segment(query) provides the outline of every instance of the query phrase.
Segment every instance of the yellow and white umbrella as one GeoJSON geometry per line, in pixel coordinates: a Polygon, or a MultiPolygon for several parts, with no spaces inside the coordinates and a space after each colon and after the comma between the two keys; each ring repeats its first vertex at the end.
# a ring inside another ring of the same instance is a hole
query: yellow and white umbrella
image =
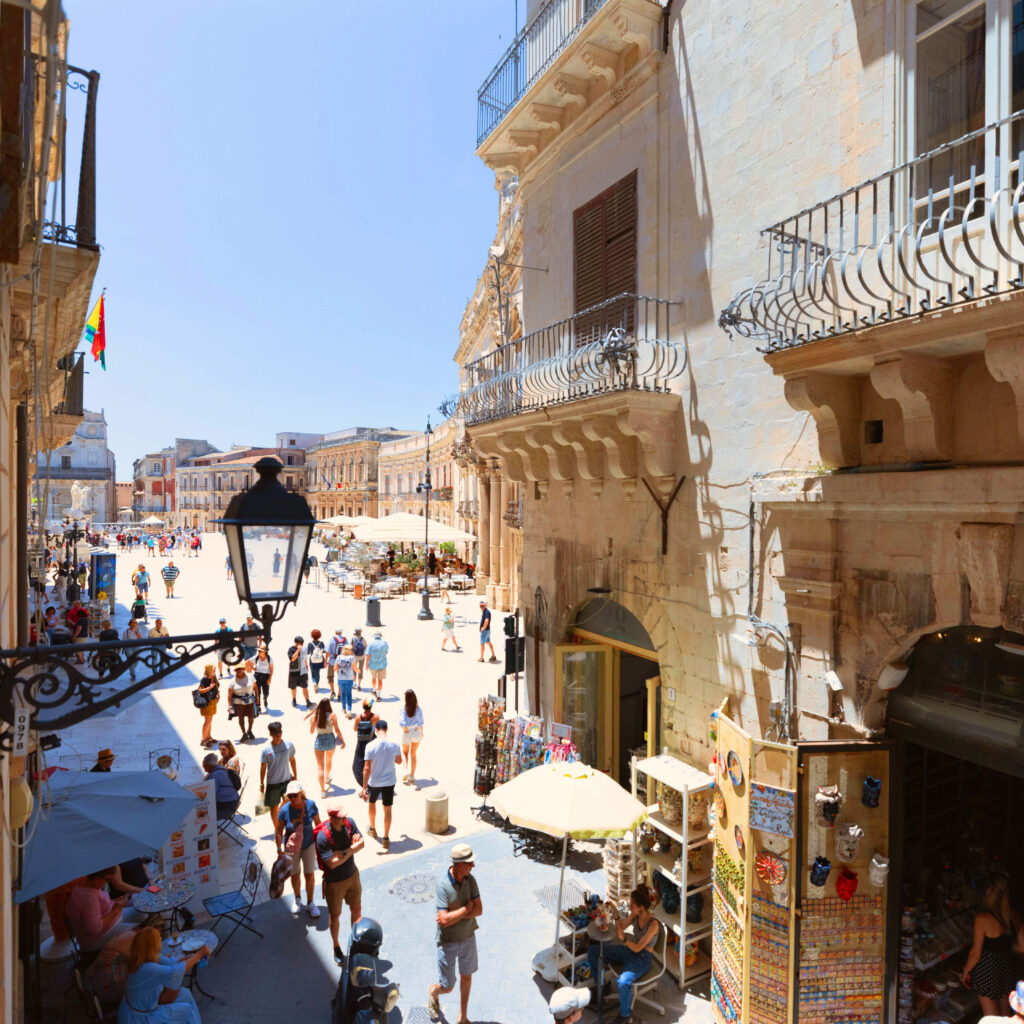
{"type": "Polygon", "coordinates": [[[554,946],[551,952],[551,969],[556,967],[565,867],[569,838],[586,839],[620,837],[634,829],[647,815],[646,807],[607,775],[589,766],[578,763],[549,763],[529,769],[510,781],[495,788],[490,798],[494,808],[514,825],[563,839],[554,946]]]}

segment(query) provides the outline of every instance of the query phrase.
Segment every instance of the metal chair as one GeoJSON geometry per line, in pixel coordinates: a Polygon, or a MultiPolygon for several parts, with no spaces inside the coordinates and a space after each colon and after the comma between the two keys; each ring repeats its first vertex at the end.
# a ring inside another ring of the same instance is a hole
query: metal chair
{"type": "Polygon", "coordinates": [[[223,835],[230,839],[241,847],[242,841],[229,828],[233,825],[242,832],[247,834],[244,826],[238,817],[243,805],[243,799],[247,784],[247,777],[243,772],[239,774],[241,784],[238,793],[239,800],[233,812],[229,817],[217,821],[218,836],[223,835]]]}
{"type": "Polygon", "coordinates": [[[177,777],[180,761],[180,747],[168,747],[154,749],[149,752],[149,767],[151,771],[156,770],[163,772],[173,782],[177,777]]]}
{"type": "MultiPolygon", "coordinates": [[[[654,1010],[660,1015],[664,1016],[666,1007],[643,995],[657,986],[666,969],[665,964],[667,953],[667,941],[668,931],[665,925],[659,922],[657,939],[655,945],[655,954],[652,958],[651,968],[639,979],[632,984],[633,1003],[647,1006],[654,1010]]],[[[606,965],[606,969],[617,978],[618,974],[613,965],[606,965]]]]}
{"type": "Polygon", "coordinates": [[[204,909],[215,919],[210,929],[216,933],[217,927],[223,919],[234,922],[234,926],[224,939],[220,942],[214,955],[218,957],[239,927],[243,927],[262,938],[264,934],[255,928],[251,915],[261,878],[262,866],[260,859],[250,850],[247,855],[239,889],[231,892],[203,899],[204,909]]]}

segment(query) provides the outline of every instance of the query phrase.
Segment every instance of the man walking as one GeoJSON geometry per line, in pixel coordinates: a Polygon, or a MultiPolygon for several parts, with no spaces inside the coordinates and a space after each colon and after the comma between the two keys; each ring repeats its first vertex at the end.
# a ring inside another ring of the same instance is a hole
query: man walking
{"type": "Polygon", "coordinates": [[[304,656],[303,641],[303,636],[295,636],[293,645],[288,648],[287,656],[289,663],[288,687],[292,693],[292,706],[297,708],[296,691],[300,688],[302,689],[307,707],[311,706],[308,688],[308,672],[307,661],[304,656]]]}
{"type": "Polygon", "coordinates": [[[477,971],[478,961],[475,934],[478,926],[476,920],[482,913],[482,904],[477,884],[471,873],[474,866],[473,852],[469,844],[458,844],[452,848],[450,867],[438,883],[436,891],[437,923],[436,942],[437,946],[438,982],[428,987],[428,1011],[431,1022],[441,1020],[439,996],[454,991],[457,968],[460,981],[460,1010],[457,1019],[458,1024],[468,1024],[468,1004],[473,974],[477,971]]]}
{"type": "Polygon", "coordinates": [[[261,752],[260,777],[260,790],[263,795],[263,804],[270,809],[276,821],[276,809],[284,796],[289,782],[295,780],[297,776],[294,745],[283,740],[281,723],[274,721],[267,726],[271,742],[261,752]]]}
{"type": "Polygon", "coordinates": [[[387,735],[388,723],[381,718],[375,725],[376,739],[368,744],[364,755],[363,776],[363,795],[368,799],[369,835],[376,839],[378,834],[375,828],[376,820],[376,802],[379,798],[383,805],[383,836],[380,840],[385,851],[389,850],[390,840],[389,835],[392,818],[392,808],[397,780],[396,765],[402,764],[402,752],[399,744],[388,739],[387,735]]]}
{"type": "Polygon", "coordinates": [[[166,566],[162,568],[161,572],[166,590],[166,595],[169,599],[174,597],[173,591],[176,580],[180,574],[180,569],[174,565],[173,559],[171,559],[166,566]]]}
{"type": "Polygon", "coordinates": [[[148,601],[148,592],[150,580],[149,574],[144,565],[140,563],[137,570],[132,576],[132,582],[136,590],[136,596],[144,601],[148,601]]]}
{"type": "Polygon", "coordinates": [[[351,644],[353,656],[353,667],[354,677],[358,690],[361,691],[366,657],[366,643],[365,639],[362,635],[362,628],[355,628],[351,644]]]}
{"type": "Polygon", "coordinates": [[[387,661],[389,646],[380,632],[376,632],[373,639],[366,649],[367,664],[371,675],[371,688],[379,701],[382,697],[383,682],[386,677],[387,661]]]}
{"type": "Polygon", "coordinates": [[[163,623],[162,618],[156,618],[153,626],[149,631],[149,637],[154,638],[166,637],[170,635],[169,631],[163,623]]]}
{"type": "Polygon", "coordinates": [[[340,965],[343,957],[339,942],[340,917],[343,903],[348,904],[353,925],[361,918],[361,883],[358,869],[354,862],[354,855],[364,848],[364,839],[353,820],[345,815],[340,803],[333,803],[328,810],[329,829],[318,828],[315,837],[316,854],[323,873],[323,889],[329,915],[329,924],[335,962],[340,965]]]}
{"type": "Polygon", "coordinates": [[[292,854],[292,866],[291,877],[293,892],[292,913],[298,914],[302,908],[301,895],[301,875],[305,876],[306,910],[311,918],[319,918],[320,912],[314,901],[316,854],[314,843],[314,827],[321,825],[321,819],[316,803],[307,798],[299,781],[291,781],[286,788],[286,800],[277,813],[275,824],[275,839],[278,855],[283,853],[283,840],[301,828],[301,842],[292,854]]]}
{"type": "Polygon", "coordinates": [[[479,630],[480,632],[480,653],[479,662],[484,662],[484,657],[485,647],[490,648],[490,656],[489,661],[495,664],[498,660],[495,655],[493,646],[491,642],[491,613],[485,600],[480,600],[481,617],[479,630]]]}
{"type": "Polygon", "coordinates": [[[337,628],[328,643],[327,648],[327,680],[331,697],[335,698],[335,682],[336,660],[346,643],[342,628],[337,628]]]}

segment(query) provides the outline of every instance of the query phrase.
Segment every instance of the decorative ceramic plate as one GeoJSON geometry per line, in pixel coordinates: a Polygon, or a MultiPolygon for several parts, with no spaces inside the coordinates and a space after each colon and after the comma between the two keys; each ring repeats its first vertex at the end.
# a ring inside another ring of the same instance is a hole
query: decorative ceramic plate
{"type": "Polygon", "coordinates": [[[737,824],[734,828],[734,835],[738,853],[742,859],[745,855],[745,841],[741,827],[737,824]]]}
{"type": "Polygon", "coordinates": [[[737,754],[733,751],[728,751],[726,763],[730,779],[735,786],[741,785],[743,778],[743,773],[741,764],[737,754]]]}
{"type": "Polygon", "coordinates": [[[773,885],[779,885],[785,880],[787,872],[786,862],[776,854],[766,851],[761,851],[755,856],[754,868],[757,875],[763,882],[773,885]]]}

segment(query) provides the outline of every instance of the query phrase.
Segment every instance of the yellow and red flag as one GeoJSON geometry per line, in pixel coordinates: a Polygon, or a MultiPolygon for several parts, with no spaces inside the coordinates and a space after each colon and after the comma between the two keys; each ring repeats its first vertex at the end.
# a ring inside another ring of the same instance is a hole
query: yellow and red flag
{"type": "Polygon", "coordinates": [[[91,346],[91,352],[95,361],[101,362],[102,367],[105,371],[105,348],[104,295],[102,294],[89,316],[85,326],[85,339],[91,346]]]}

